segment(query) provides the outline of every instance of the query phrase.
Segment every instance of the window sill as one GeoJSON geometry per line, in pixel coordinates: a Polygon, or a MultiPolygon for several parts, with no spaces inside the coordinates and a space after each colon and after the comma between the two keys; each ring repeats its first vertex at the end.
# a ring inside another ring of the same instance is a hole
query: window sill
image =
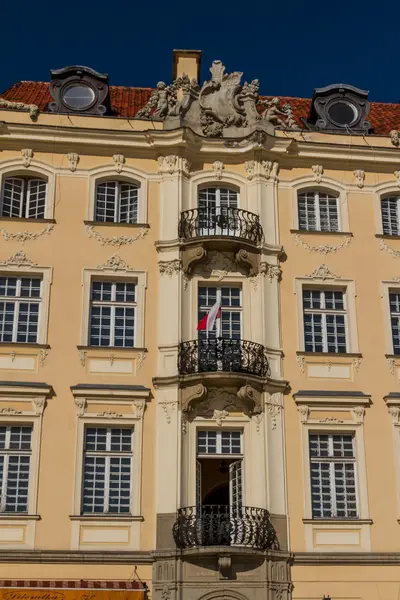
{"type": "Polygon", "coordinates": [[[100,514],[80,515],[70,515],[69,517],[71,521],[96,521],[103,520],[124,521],[128,521],[132,522],[135,521],[140,522],[144,521],[144,517],[139,515],[136,516],[128,514],[125,515],[121,514],[112,514],[98,513],[100,514]]]}
{"type": "Polygon", "coordinates": [[[333,518],[320,518],[311,519],[303,518],[302,520],[304,524],[330,524],[347,525],[352,524],[361,525],[365,524],[366,525],[373,525],[373,519],[350,518],[346,519],[341,518],[337,518],[331,517],[333,518]]]}
{"type": "Polygon", "coordinates": [[[56,223],[55,219],[41,218],[36,218],[12,217],[0,216],[0,221],[11,222],[16,222],[37,223],[51,223],[55,224],[56,223]]]}
{"type": "Polygon", "coordinates": [[[89,221],[85,220],[83,224],[98,227],[126,227],[135,229],[136,228],[148,228],[150,227],[148,223],[127,223],[113,222],[93,221],[89,221]]]}
{"type": "Polygon", "coordinates": [[[398,240],[400,240],[400,235],[379,234],[378,234],[375,234],[375,237],[379,239],[398,240]]]}
{"type": "Polygon", "coordinates": [[[15,348],[21,348],[44,349],[50,349],[50,345],[46,344],[33,343],[15,342],[9,342],[5,341],[1,342],[0,343],[0,348],[10,347],[15,348]]]}
{"type": "Polygon", "coordinates": [[[133,352],[147,352],[147,348],[143,347],[131,347],[109,346],[77,346],[77,350],[88,351],[93,351],[97,350],[105,352],[108,351],[112,351],[133,352]]]}
{"type": "Polygon", "coordinates": [[[39,515],[24,514],[12,513],[0,513],[0,521],[3,520],[41,520],[41,516],[39,515]]]}
{"type": "Polygon", "coordinates": [[[292,233],[304,235],[324,235],[345,236],[352,236],[354,235],[350,232],[344,231],[328,231],[310,230],[290,229],[290,233],[292,233]]]}
{"type": "MultiPolygon", "coordinates": [[[[360,353],[340,353],[320,352],[298,351],[296,353],[297,356],[312,357],[324,357],[331,358],[335,357],[339,359],[340,358],[361,358],[364,356],[360,353]]],[[[400,355],[399,356],[400,359],[400,355]]]]}

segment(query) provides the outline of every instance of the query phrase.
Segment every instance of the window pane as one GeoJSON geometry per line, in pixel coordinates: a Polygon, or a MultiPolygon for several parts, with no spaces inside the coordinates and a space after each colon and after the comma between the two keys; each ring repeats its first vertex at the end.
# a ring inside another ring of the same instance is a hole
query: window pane
{"type": "Polygon", "coordinates": [[[299,229],[302,230],[317,230],[316,214],[314,192],[310,192],[308,193],[303,193],[298,195],[298,207],[299,229]]]}
{"type": "Polygon", "coordinates": [[[131,470],[131,458],[115,457],[110,458],[110,471],[109,494],[109,512],[114,513],[130,513],[130,502],[131,470]]]}
{"type": "Polygon", "coordinates": [[[28,206],[27,211],[27,218],[45,218],[45,211],[47,191],[47,182],[43,180],[28,180],[28,197],[27,202],[28,206]]]}
{"type": "Polygon", "coordinates": [[[389,197],[381,200],[382,223],[383,233],[389,235],[399,235],[400,232],[399,227],[398,200],[398,197],[389,197]]]}
{"type": "Polygon", "coordinates": [[[138,219],[138,187],[134,185],[130,184],[120,184],[120,199],[119,222],[133,223],[137,223],[138,219]]]}
{"type": "Polygon", "coordinates": [[[15,297],[17,292],[16,293],[17,287],[17,278],[7,277],[0,277],[0,297],[2,296],[11,297],[15,297]]]}
{"type": "Polygon", "coordinates": [[[31,450],[32,427],[15,426],[17,427],[12,426],[14,427],[10,427],[10,449],[17,450],[31,450]]]}
{"type": "Polygon", "coordinates": [[[221,431],[221,450],[223,454],[241,454],[241,435],[239,431],[221,431]]]}
{"type": "Polygon", "coordinates": [[[19,305],[17,337],[16,342],[33,343],[37,343],[37,337],[39,318],[39,304],[35,303],[20,303],[19,305]]]}
{"type": "Polygon", "coordinates": [[[95,301],[112,301],[112,282],[96,281],[92,282],[92,286],[91,299],[95,301]]]}
{"type": "Polygon", "coordinates": [[[320,231],[339,231],[338,211],[336,198],[328,195],[319,193],[320,221],[320,231]]]}
{"type": "Polygon", "coordinates": [[[197,450],[198,454],[216,454],[217,450],[217,431],[197,431],[197,450]]]}
{"type": "Polygon", "coordinates": [[[132,449],[132,430],[125,428],[111,428],[111,451],[126,452],[130,452],[132,449]]]}
{"type": "Polygon", "coordinates": [[[41,293],[41,280],[37,278],[21,278],[21,297],[39,298],[41,293]]]}
{"type": "Polygon", "coordinates": [[[106,462],[106,458],[101,456],[85,456],[84,464],[83,487],[83,512],[95,513],[100,512],[100,513],[104,512],[105,473],[106,462]]]}
{"type": "Polygon", "coordinates": [[[5,342],[12,342],[13,332],[13,328],[15,309],[15,304],[10,302],[0,302],[0,341],[5,342]]]}
{"type": "Polygon", "coordinates": [[[13,178],[9,178],[4,180],[2,195],[1,212],[1,216],[10,217],[23,217],[23,203],[24,181],[21,179],[13,178]]]}
{"type": "Polygon", "coordinates": [[[114,222],[116,219],[117,186],[117,182],[105,182],[97,185],[96,192],[95,217],[95,221],[108,222],[114,222]]]}
{"type": "Polygon", "coordinates": [[[85,450],[90,451],[106,451],[107,432],[107,428],[92,428],[88,427],[85,432],[85,450]]]}
{"type": "Polygon", "coordinates": [[[13,455],[9,456],[7,480],[7,491],[5,509],[6,512],[16,512],[20,513],[27,512],[28,506],[28,492],[29,480],[30,460],[30,456],[22,456],[13,455]]]}

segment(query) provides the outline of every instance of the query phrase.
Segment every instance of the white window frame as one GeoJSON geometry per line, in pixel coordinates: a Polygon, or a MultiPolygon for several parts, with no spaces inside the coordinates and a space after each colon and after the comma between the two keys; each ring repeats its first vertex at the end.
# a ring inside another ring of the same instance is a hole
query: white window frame
{"type": "MultiPolygon", "coordinates": [[[[355,354],[359,352],[356,310],[356,288],[354,280],[344,279],[339,277],[331,278],[333,283],[329,283],[329,277],[324,278],[311,275],[310,276],[295,278],[294,283],[294,292],[296,296],[298,333],[298,348],[300,352],[305,352],[304,322],[303,299],[303,288],[310,289],[332,291],[338,290],[343,291],[346,298],[345,303],[347,314],[346,332],[347,354],[355,354]]],[[[325,353],[337,356],[346,356],[346,353],[325,353]]]]}
{"type": "MultiPolygon", "coordinates": [[[[318,430],[309,430],[309,437],[312,435],[328,435],[328,446],[331,452],[329,456],[325,457],[313,457],[309,454],[310,466],[310,481],[311,479],[311,464],[316,464],[324,462],[329,464],[330,492],[330,500],[333,512],[337,512],[337,504],[335,478],[335,464],[345,464],[349,463],[354,465],[354,469],[356,505],[356,517],[338,517],[335,515],[331,515],[331,517],[317,517],[313,515],[312,518],[316,520],[320,519],[347,519],[350,521],[358,519],[359,511],[358,482],[357,455],[354,434],[347,432],[322,432],[318,430]],[[353,457],[333,457],[333,435],[346,435],[352,438],[353,457]]],[[[311,480],[310,483],[311,509],[312,511],[312,491],[311,480]]],[[[310,439],[308,439],[308,443],[310,452],[310,439]]]]}
{"type": "Polygon", "coordinates": [[[400,193],[386,193],[381,195],[379,200],[380,210],[380,214],[381,226],[380,228],[383,235],[396,237],[400,236],[400,193]],[[388,198],[396,198],[397,202],[396,203],[396,211],[397,229],[397,233],[390,233],[384,232],[383,225],[382,201],[390,199],[388,198]]]}
{"type": "Polygon", "coordinates": [[[300,234],[309,235],[307,234],[320,235],[337,235],[337,233],[346,233],[350,232],[348,205],[349,186],[340,185],[334,180],[323,175],[323,184],[316,185],[314,178],[310,176],[301,177],[287,183],[283,182],[280,183],[280,188],[290,188],[292,195],[292,229],[300,234]],[[301,230],[299,228],[298,205],[298,194],[313,192],[316,191],[337,196],[337,201],[339,228],[339,232],[328,232],[301,230]]]}
{"type": "Polygon", "coordinates": [[[111,283],[111,301],[95,300],[90,299],[89,329],[88,338],[90,344],[90,340],[92,327],[92,306],[109,307],[110,309],[110,343],[108,346],[96,345],[92,345],[93,348],[135,348],[136,336],[137,304],[137,288],[136,281],[129,280],[121,281],[115,281],[111,279],[97,279],[93,278],[91,282],[91,290],[94,283],[100,282],[111,283]],[[115,333],[116,311],[117,308],[128,308],[133,309],[133,346],[115,346],[115,333]],[[116,287],[117,283],[127,283],[135,286],[135,300],[131,302],[116,302],[116,287]]]}
{"type": "MultiPolygon", "coordinates": [[[[17,178],[41,179],[47,182],[47,188],[45,209],[44,220],[52,220],[54,217],[54,211],[56,191],[56,169],[33,159],[29,170],[21,166],[22,161],[13,159],[4,163],[0,166],[0,192],[1,198],[3,193],[4,180],[10,178],[17,178]]],[[[29,221],[36,222],[36,218],[29,218],[29,221]]],[[[8,219],[8,216],[3,218],[8,219]]]]}
{"type": "MultiPolygon", "coordinates": [[[[197,289],[197,298],[198,314],[200,307],[198,304],[199,298],[199,289],[202,287],[216,287],[217,292],[216,295],[216,300],[221,302],[222,294],[222,288],[239,288],[240,294],[240,307],[221,307],[221,311],[233,312],[241,314],[240,322],[241,328],[240,335],[240,339],[244,339],[243,336],[243,319],[244,315],[243,304],[243,291],[241,283],[232,284],[224,283],[225,284],[210,282],[209,281],[205,282],[198,282],[197,289]]],[[[214,327],[216,335],[215,337],[217,338],[221,337],[222,333],[222,317],[216,320],[214,327]]],[[[212,307],[208,307],[209,309],[212,307]]],[[[208,332],[207,335],[208,338],[208,332]]]]}
{"type": "Polygon", "coordinates": [[[383,305],[382,310],[383,308],[384,327],[385,333],[384,337],[386,354],[392,356],[400,360],[400,354],[394,354],[394,350],[392,334],[390,303],[390,293],[395,293],[400,294],[400,282],[386,280],[381,282],[380,287],[383,305]]]}
{"type": "Polygon", "coordinates": [[[89,200],[87,204],[86,221],[92,223],[96,226],[113,226],[112,222],[100,222],[94,221],[95,217],[95,209],[97,185],[109,181],[117,181],[138,186],[138,218],[137,223],[132,224],[126,223],[114,223],[117,227],[133,227],[143,225],[148,223],[148,204],[149,182],[152,177],[148,174],[137,169],[124,164],[122,173],[116,171],[114,167],[107,166],[97,167],[90,170],[88,174],[89,180],[89,200]]]}
{"type": "MultiPolygon", "coordinates": [[[[343,315],[344,317],[346,352],[344,353],[334,353],[339,355],[349,353],[348,330],[349,330],[348,323],[346,292],[346,289],[336,288],[336,290],[304,286],[302,290],[303,295],[305,291],[312,291],[320,293],[322,307],[318,309],[310,308],[312,309],[305,309],[303,303],[303,329],[305,329],[304,314],[321,314],[322,344],[323,348],[322,353],[330,353],[328,349],[327,322],[327,315],[343,315]],[[343,310],[335,309],[329,309],[325,308],[326,301],[325,294],[327,292],[331,292],[334,291],[341,292],[343,295],[343,304],[344,308],[343,310]]],[[[308,352],[314,352],[309,350],[304,350],[308,352]]],[[[304,341],[304,349],[305,347],[305,339],[304,341]]]]}
{"type": "Polygon", "coordinates": [[[75,473],[72,513],[71,545],[73,549],[83,549],[92,550],[108,548],[110,550],[121,549],[140,550],[140,528],[142,519],[142,479],[143,457],[143,421],[145,410],[145,404],[149,397],[151,390],[119,390],[103,388],[96,389],[94,385],[92,389],[80,389],[72,388],[76,406],[77,418],[75,473]],[[83,466],[85,431],[86,427],[127,427],[133,429],[133,434],[131,482],[132,488],[130,513],[91,513],[81,514],[83,494],[83,466]],[[81,533],[83,528],[95,526],[106,531],[108,527],[126,526],[130,530],[128,543],[110,543],[100,542],[84,543],[81,533]],[[120,416],[110,418],[110,414],[116,413],[120,416]]]}
{"type": "MultiPolygon", "coordinates": [[[[16,296],[0,296],[0,302],[11,303],[14,305],[14,314],[12,336],[12,341],[0,341],[0,343],[7,344],[7,343],[30,344],[37,344],[40,334],[43,290],[43,281],[41,277],[13,276],[7,274],[6,278],[16,278],[16,296]],[[38,305],[38,318],[36,338],[35,342],[28,341],[26,342],[17,342],[20,310],[21,303],[32,304],[38,305]],[[37,297],[21,297],[21,283],[24,278],[33,279],[40,279],[40,295],[37,297]]],[[[0,278],[2,275],[0,272],[0,278]]]]}
{"type": "Polygon", "coordinates": [[[96,220],[95,222],[99,224],[110,224],[115,223],[125,225],[134,225],[140,223],[140,183],[118,179],[107,179],[103,181],[97,181],[95,190],[94,213],[93,219],[95,219],[97,210],[98,192],[98,187],[103,184],[108,183],[117,184],[115,185],[114,204],[114,220],[112,221],[96,220]],[[136,221],[130,222],[122,221],[120,220],[121,200],[121,185],[124,184],[134,186],[137,191],[137,216],[136,221]]]}
{"type": "MultiPolygon", "coordinates": [[[[234,173],[228,171],[228,167],[225,166],[222,179],[218,180],[215,177],[215,173],[213,169],[204,170],[195,174],[190,177],[190,186],[188,192],[184,194],[183,199],[182,210],[196,209],[198,206],[198,195],[200,190],[206,188],[219,187],[223,187],[231,189],[237,193],[238,197],[238,208],[257,213],[258,211],[248,205],[251,200],[249,192],[249,182],[246,178],[234,173]]],[[[185,193],[187,188],[183,188],[185,193]]]]}
{"type": "MultiPolygon", "coordinates": [[[[297,208],[298,212],[298,227],[299,231],[305,232],[326,233],[337,233],[342,231],[341,222],[340,205],[339,198],[337,192],[333,192],[325,190],[315,189],[305,190],[303,189],[298,191],[297,196],[297,207],[299,203],[299,196],[303,194],[312,194],[314,198],[314,205],[315,215],[316,229],[300,229],[300,222],[299,209],[297,208]],[[320,198],[320,194],[331,195],[336,201],[336,208],[338,223],[338,228],[335,230],[321,230],[321,215],[320,198]]],[[[307,222],[308,220],[308,214],[307,216],[307,222]]]]}
{"type": "Polygon", "coordinates": [[[0,203],[0,217],[5,218],[20,218],[29,219],[34,221],[38,219],[45,219],[47,203],[48,185],[47,179],[40,177],[24,177],[11,176],[7,177],[4,177],[2,183],[0,203]],[[14,217],[2,214],[4,201],[5,186],[6,182],[11,179],[15,179],[21,183],[21,197],[22,199],[18,217],[14,217]],[[31,192],[32,182],[40,181],[46,184],[45,193],[45,198],[44,213],[42,217],[30,217],[29,214],[30,210],[31,192]],[[25,211],[23,215],[23,205],[26,198],[25,211]]]}
{"type": "MultiPolygon", "coordinates": [[[[15,268],[12,264],[0,267],[0,276],[22,278],[36,278],[41,279],[41,294],[39,312],[37,341],[34,345],[43,345],[47,344],[48,336],[49,313],[50,293],[50,289],[52,281],[52,267],[39,267],[35,265],[30,265],[28,260],[27,264],[22,264],[17,272],[15,268]]],[[[31,344],[28,342],[1,342],[0,345],[14,344],[23,347],[31,344]]],[[[14,326],[16,322],[15,319],[14,326]]]]}
{"type": "Polygon", "coordinates": [[[111,445],[111,430],[121,428],[113,423],[105,425],[98,425],[86,424],[84,431],[83,453],[82,458],[83,463],[82,468],[81,505],[81,513],[83,516],[90,515],[96,516],[110,515],[129,516],[131,512],[113,512],[109,511],[110,475],[110,462],[113,454],[119,457],[130,457],[130,510],[132,507],[133,483],[134,459],[135,429],[134,425],[129,427],[125,426],[123,428],[131,431],[131,441],[132,443],[130,452],[112,452],[110,447],[111,445]],[[105,475],[104,498],[104,510],[102,513],[94,512],[84,512],[84,501],[85,489],[84,485],[85,459],[87,455],[92,456],[105,457],[105,475]],[[93,451],[85,449],[86,430],[92,428],[106,428],[106,451],[93,451]]]}
{"type": "Polygon", "coordinates": [[[127,269],[122,269],[117,273],[111,268],[101,268],[97,269],[83,269],[83,304],[80,339],[81,345],[85,347],[89,346],[90,317],[91,303],[91,287],[92,281],[101,280],[120,282],[128,282],[136,284],[136,296],[135,329],[134,334],[135,338],[133,347],[91,346],[91,348],[99,350],[103,349],[106,350],[111,348],[118,350],[144,348],[145,332],[145,299],[147,283],[147,273],[144,271],[139,271],[127,269]]]}
{"type": "Polygon", "coordinates": [[[209,189],[216,189],[216,201],[215,205],[217,209],[221,208],[221,204],[220,193],[221,189],[227,189],[230,191],[235,193],[237,197],[237,209],[241,209],[240,202],[240,190],[235,186],[227,184],[223,182],[215,183],[205,184],[199,185],[197,189],[197,208],[200,208],[198,203],[199,199],[199,195],[201,191],[209,189]]]}
{"type": "Polygon", "coordinates": [[[244,450],[243,429],[235,427],[227,427],[223,429],[218,429],[210,427],[198,427],[196,430],[196,452],[198,458],[218,458],[222,457],[243,458],[244,454],[244,450]],[[201,431],[216,432],[216,453],[199,453],[197,447],[198,433],[201,431]],[[222,432],[232,432],[240,432],[240,453],[222,453],[222,432]]]}
{"type": "Polygon", "coordinates": [[[29,424],[13,423],[15,424],[1,423],[0,421],[0,428],[5,427],[5,445],[4,449],[0,449],[0,456],[4,456],[2,479],[2,485],[0,491],[0,514],[16,515],[21,514],[28,514],[29,507],[30,481],[32,458],[32,448],[33,426],[29,424]],[[9,471],[10,456],[29,456],[29,458],[27,501],[27,510],[20,513],[16,511],[6,511],[7,493],[7,484],[9,471]],[[11,429],[18,427],[24,427],[29,428],[31,432],[30,441],[30,449],[15,449],[10,448],[11,430],[11,429]]]}

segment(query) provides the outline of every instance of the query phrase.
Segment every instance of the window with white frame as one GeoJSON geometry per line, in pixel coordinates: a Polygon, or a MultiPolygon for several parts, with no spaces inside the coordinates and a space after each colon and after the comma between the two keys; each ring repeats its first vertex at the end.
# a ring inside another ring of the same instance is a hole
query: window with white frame
{"type": "Polygon", "coordinates": [[[199,232],[203,235],[233,235],[240,230],[238,218],[239,196],[238,192],[234,189],[223,187],[208,187],[206,188],[200,188],[198,192],[198,207],[199,217],[198,222],[199,232]]]}
{"type": "Polygon", "coordinates": [[[389,298],[390,312],[391,324],[393,347],[393,354],[400,354],[400,292],[389,292],[389,298]]]}
{"type": "Polygon", "coordinates": [[[107,427],[94,427],[88,426],[85,431],[83,468],[82,513],[118,513],[131,513],[132,486],[133,428],[107,427]]]}
{"type": "Polygon", "coordinates": [[[89,345],[98,346],[134,347],[135,343],[135,322],[137,302],[136,301],[136,283],[132,282],[104,281],[92,281],[91,286],[90,324],[89,331],[89,345]]]}
{"type": "Polygon", "coordinates": [[[358,518],[356,483],[356,460],[353,434],[322,434],[309,432],[309,441],[311,485],[312,518],[358,518]]]}
{"type": "Polygon", "coordinates": [[[198,291],[198,317],[199,323],[209,312],[211,307],[218,302],[221,308],[220,313],[217,317],[213,330],[209,331],[203,330],[199,330],[199,339],[210,339],[221,338],[237,340],[241,339],[242,305],[242,289],[238,286],[199,286],[198,291]]]}
{"type": "Polygon", "coordinates": [[[237,431],[223,430],[219,431],[213,430],[197,430],[197,455],[219,455],[223,454],[232,455],[238,455],[242,454],[242,435],[241,431],[237,431]]]}
{"type": "Polygon", "coordinates": [[[0,513],[28,513],[28,499],[32,444],[32,426],[10,426],[0,426],[0,513]]]}
{"type": "Polygon", "coordinates": [[[135,184],[122,181],[107,181],[96,185],[95,213],[94,218],[97,222],[138,223],[139,205],[139,186],[135,184]]]}
{"type": "Polygon", "coordinates": [[[305,352],[347,353],[346,321],[347,317],[346,308],[346,294],[340,290],[327,290],[303,289],[303,308],[305,352]]]}
{"type": "Polygon", "coordinates": [[[39,317],[40,313],[42,280],[38,278],[4,276],[0,276],[0,342],[37,343],[38,341],[39,317]]]}
{"type": "Polygon", "coordinates": [[[298,194],[298,218],[300,230],[315,231],[327,231],[335,232],[340,230],[339,212],[338,205],[338,197],[330,193],[325,193],[318,191],[307,191],[298,194]]]}
{"type": "Polygon", "coordinates": [[[8,177],[3,180],[0,208],[0,216],[5,217],[27,218],[34,219],[45,218],[47,195],[47,181],[43,179],[33,178],[8,177]]]}
{"type": "Polygon", "coordinates": [[[383,233],[387,235],[400,235],[400,196],[389,196],[381,199],[381,204],[382,226],[383,233]]]}

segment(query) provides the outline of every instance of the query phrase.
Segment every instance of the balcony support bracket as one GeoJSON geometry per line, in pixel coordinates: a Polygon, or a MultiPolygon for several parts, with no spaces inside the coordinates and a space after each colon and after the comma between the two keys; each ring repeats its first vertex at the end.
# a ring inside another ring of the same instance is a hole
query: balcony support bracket
{"type": "Polygon", "coordinates": [[[261,398],[261,392],[257,390],[249,384],[245,384],[237,390],[237,395],[240,400],[247,406],[251,414],[260,414],[263,409],[261,398]]]}
{"type": "Polygon", "coordinates": [[[248,269],[249,275],[251,277],[256,276],[259,271],[259,254],[255,252],[252,252],[242,248],[236,252],[235,257],[236,263],[248,269]]]}
{"type": "Polygon", "coordinates": [[[231,579],[232,577],[231,566],[232,566],[231,557],[230,555],[225,554],[218,556],[218,562],[219,578],[220,580],[224,580],[231,579]]]}
{"type": "Polygon", "coordinates": [[[181,394],[181,411],[188,412],[192,409],[191,404],[198,401],[206,399],[208,394],[208,389],[201,383],[196,385],[188,387],[183,388],[181,394]]]}
{"type": "Polygon", "coordinates": [[[182,264],[183,272],[187,275],[191,275],[193,268],[197,263],[205,261],[207,257],[207,252],[203,245],[197,245],[191,247],[185,248],[184,252],[182,252],[182,264]]]}

